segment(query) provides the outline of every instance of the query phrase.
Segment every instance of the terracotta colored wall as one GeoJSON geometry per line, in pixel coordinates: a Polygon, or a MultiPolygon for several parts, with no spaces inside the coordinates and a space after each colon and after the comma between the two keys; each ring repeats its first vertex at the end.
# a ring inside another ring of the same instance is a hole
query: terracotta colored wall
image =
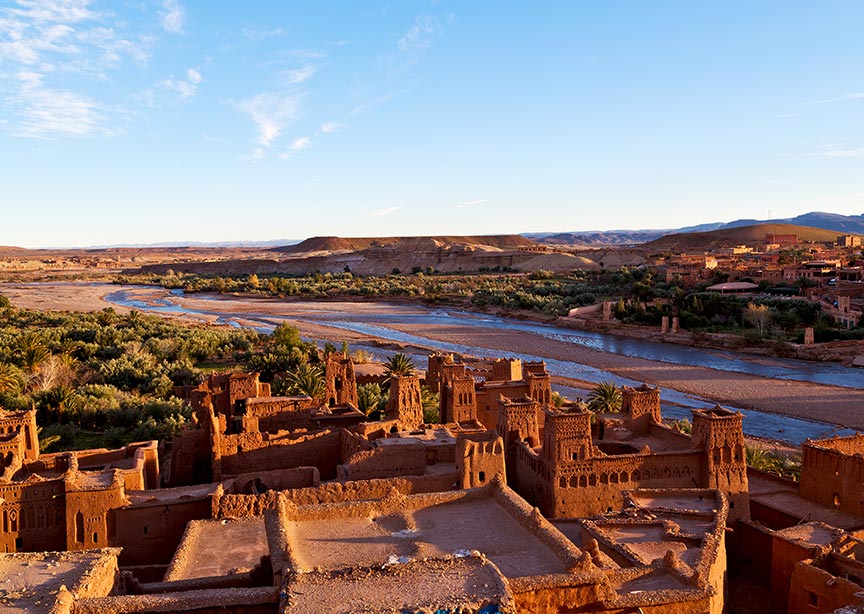
{"type": "Polygon", "coordinates": [[[864,436],[854,438],[831,440],[831,445],[837,449],[827,449],[814,445],[805,444],[802,448],[802,464],[800,494],[809,499],[830,507],[837,506],[841,509],[855,515],[864,517],[864,456],[862,452],[864,448],[864,436]]]}
{"type": "Polygon", "coordinates": [[[116,528],[116,535],[111,544],[123,548],[120,558],[120,564],[127,565],[163,564],[169,562],[180,542],[187,523],[191,520],[206,519],[211,517],[211,498],[208,496],[197,500],[173,502],[168,505],[153,505],[129,508],[121,508],[112,511],[116,528]]]}
{"type": "Polygon", "coordinates": [[[341,459],[341,439],[339,431],[328,430],[309,434],[276,437],[271,439],[260,434],[244,434],[223,436],[221,443],[221,469],[224,474],[236,474],[306,466],[317,466],[323,480],[335,479],[337,466],[341,459]]]}
{"type": "Polygon", "coordinates": [[[862,593],[862,587],[855,583],[835,576],[804,561],[795,563],[791,575],[790,587],[788,599],[788,614],[802,614],[825,613],[833,612],[843,606],[854,605],[864,606],[864,598],[855,595],[862,593]]]}
{"type": "Polygon", "coordinates": [[[406,475],[422,475],[426,469],[426,446],[420,443],[381,446],[373,449],[357,452],[350,457],[342,468],[341,478],[355,480],[396,477],[406,475]]]}
{"type": "Polygon", "coordinates": [[[62,480],[52,480],[44,482],[5,484],[0,485],[0,531],[0,551],[9,552],[24,551],[63,550],[66,546],[65,488],[62,480]]]}

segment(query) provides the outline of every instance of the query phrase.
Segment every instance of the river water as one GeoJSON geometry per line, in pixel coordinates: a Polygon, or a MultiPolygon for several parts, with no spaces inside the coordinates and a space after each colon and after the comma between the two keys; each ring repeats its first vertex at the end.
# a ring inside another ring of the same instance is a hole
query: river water
{"type": "MultiPolygon", "coordinates": [[[[864,371],[835,364],[758,357],[717,350],[707,350],[568,329],[545,324],[514,321],[498,317],[462,311],[414,306],[381,311],[353,311],[350,303],[327,303],[327,309],[315,310],[314,303],[304,302],[303,308],[288,316],[254,311],[254,305],[263,299],[231,297],[230,303],[215,295],[193,295],[212,301],[213,309],[192,309],[181,303],[185,295],[182,290],[174,290],[162,297],[143,300],[135,296],[136,287],[121,287],[104,297],[107,301],[143,311],[178,315],[193,314],[216,317],[218,323],[240,326],[240,322],[253,322],[258,331],[269,332],[282,320],[289,319],[324,325],[368,335],[384,340],[414,345],[437,350],[487,358],[498,357],[503,353],[497,349],[443,342],[423,336],[424,326],[457,325],[525,332],[591,349],[657,361],[745,373],[769,378],[798,380],[854,388],[864,388],[864,371]],[[231,314],[230,304],[239,301],[252,310],[231,314]],[[388,325],[408,325],[414,334],[393,329],[388,325]]],[[[745,415],[744,430],[749,435],[785,441],[799,446],[806,438],[817,438],[853,432],[829,424],[733,407],[745,415]]],[[[619,384],[635,386],[642,384],[577,362],[519,353],[524,360],[545,360],[550,374],[593,382],[612,380],[619,384]]],[[[663,389],[663,416],[676,419],[690,416],[690,408],[711,407],[713,402],[673,390],[663,389]]],[[[425,356],[413,356],[417,365],[425,365],[425,356]]],[[[381,349],[363,348],[375,354],[381,349]]]]}

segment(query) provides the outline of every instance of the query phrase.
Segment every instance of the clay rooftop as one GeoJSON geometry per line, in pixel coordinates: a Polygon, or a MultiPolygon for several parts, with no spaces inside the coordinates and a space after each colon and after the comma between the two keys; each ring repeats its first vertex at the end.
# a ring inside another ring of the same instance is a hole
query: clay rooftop
{"type": "Polygon", "coordinates": [[[404,496],[393,491],[385,499],[375,502],[361,501],[320,506],[284,508],[281,517],[294,568],[302,571],[339,569],[449,556],[475,551],[483,553],[508,578],[560,573],[566,573],[581,554],[565,537],[510,490],[495,483],[476,490],[404,496]]]}
{"type": "Polygon", "coordinates": [[[105,549],[74,552],[0,553],[0,610],[6,614],[50,614],[66,599],[60,595],[66,591],[76,595],[97,594],[104,583],[104,595],[113,586],[116,569],[116,559],[119,549],[105,549]]]}
{"type": "Polygon", "coordinates": [[[325,572],[300,574],[296,582],[291,584],[288,596],[288,606],[282,611],[286,614],[316,614],[322,612],[335,614],[363,612],[372,613],[429,612],[516,612],[510,606],[512,599],[504,579],[496,567],[482,556],[473,555],[419,561],[387,567],[361,568],[344,573],[325,572]]]}
{"type": "Polygon", "coordinates": [[[268,546],[265,525],[263,516],[233,520],[195,520],[189,522],[181,542],[165,575],[166,582],[212,577],[218,577],[241,573],[249,573],[260,564],[262,556],[268,555],[268,546]]]}
{"type": "Polygon", "coordinates": [[[819,522],[809,522],[775,531],[776,534],[786,539],[800,542],[814,546],[826,546],[831,544],[846,533],[842,530],[829,526],[819,522]]]}
{"type": "Polygon", "coordinates": [[[863,520],[849,513],[820,504],[800,496],[793,487],[779,483],[775,480],[761,477],[750,471],[748,478],[751,505],[756,504],[772,509],[802,521],[817,521],[835,527],[847,530],[860,529],[864,524],[863,520]]]}

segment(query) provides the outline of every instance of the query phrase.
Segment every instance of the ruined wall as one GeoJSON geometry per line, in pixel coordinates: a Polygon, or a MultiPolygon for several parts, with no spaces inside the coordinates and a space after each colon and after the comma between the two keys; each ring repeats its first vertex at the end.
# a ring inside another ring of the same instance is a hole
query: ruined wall
{"type": "Polygon", "coordinates": [[[427,464],[426,447],[420,442],[404,444],[380,446],[367,450],[357,452],[347,459],[345,463],[339,470],[339,478],[346,480],[361,480],[396,477],[406,475],[421,475],[425,473],[427,464]]]}
{"type": "Polygon", "coordinates": [[[281,469],[269,471],[243,474],[235,476],[228,476],[231,481],[230,490],[231,494],[259,494],[270,490],[274,491],[318,486],[321,482],[319,470],[314,467],[299,467],[292,469],[281,469]]]}
{"type": "Polygon", "coordinates": [[[318,432],[270,435],[266,433],[248,433],[222,436],[220,447],[220,465],[222,474],[231,475],[305,466],[313,466],[317,467],[323,480],[329,480],[336,477],[336,468],[341,460],[342,439],[339,430],[323,430],[318,432]]]}
{"type": "Polygon", "coordinates": [[[136,565],[165,564],[169,562],[179,544],[188,521],[210,518],[212,505],[210,496],[195,499],[181,500],[163,504],[156,502],[116,509],[109,512],[109,517],[115,528],[115,535],[111,541],[111,545],[123,547],[119,560],[123,566],[136,565]]]}
{"type": "Polygon", "coordinates": [[[416,374],[404,376],[391,376],[387,409],[387,419],[396,421],[399,430],[413,430],[418,428],[424,423],[419,378],[416,374]]]}
{"type": "Polygon", "coordinates": [[[39,455],[38,432],[36,421],[36,410],[32,410],[17,412],[7,411],[0,408],[0,437],[17,433],[21,433],[23,440],[23,456],[22,461],[38,459],[39,455]]]}
{"type": "Polygon", "coordinates": [[[790,579],[790,585],[788,597],[788,614],[811,614],[815,612],[834,612],[842,607],[851,605],[864,606],[864,594],[860,585],[845,579],[834,576],[830,573],[815,566],[809,561],[801,561],[794,564],[790,579]]]}
{"type": "Polygon", "coordinates": [[[267,397],[247,399],[242,405],[244,410],[242,424],[244,432],[253,432],[257,431],[275,433],[279,431],[309,428],[312,424],[312,415],[315,404],[314,400],[307,396],[298,396],[296,397],[267,397]]]}
{"type": "MultiPolygon", "coordinates": [[[[319,487],[294,489],[277,493],[297,505],[314,505],[350,501],[383,499],[394,489],[403,494],[412,494],[438,492],[451,490],[460,478],[455,472],[394,478],[322,483],[319,487]]],[[[277,491],[270,491],[259,495],[217,494],[214,498],[212,518],[239,518],[262,515],[267,509],[276,509],[277,491]]]]}
{"type": "Polygon", "coordinates": [[[349,404],[355,407],[358,405],[357,386],[353,362],[350,357],[338,352],[332,352],[327,355],[325,366],[325,385],[326,391],[325,396],[326,406],[332,406],[349,404]]]}
{"type": "Polygon", "coordinates": [[[506,474],[503,439],[494,431],[488,431],[484,434],[475,436],[460,434],[457,438],[455,458],[457,471],[460,476],[460,487],[464,489],[482,486],[494,479],[496,475],[506,482],[506,474]]]}
{"type": "Polygon", "coordinates": [[[800,488],[800,494],[806,498],[826,506],[834,507],[860,517],[864,517],[864,434],[857,434],[851,437],[835,438],[830,440],[808,441],[802,447],[802,462],[800,488]]]}

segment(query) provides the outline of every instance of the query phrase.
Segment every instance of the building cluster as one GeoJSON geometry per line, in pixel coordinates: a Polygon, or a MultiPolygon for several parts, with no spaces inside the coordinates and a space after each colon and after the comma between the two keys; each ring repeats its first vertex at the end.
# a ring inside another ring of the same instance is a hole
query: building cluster
{"type": "Polygon", "coordinates": [[[594,414],[579,402],[554,406],[546,365],[506,358],[470,366],[444,354],[431,355],[424,380],[418,374],[391,377],[386,417],[372,423],[357,408],[356,376],[350,357],[334,352],[326,357],[326,392],[323,398],[271,396],[269,386],[250,373],[214,374],[199,386],[180,390],[195,410],[192,424],[170,442],[133,444],[121,449],[39,454],[34,412],[0,412],[0,590],[2,611],[101,614],[142,612],[237,613],[364,612],[672,612],[720,614],[726,602],[728,574],[744,575],[783,612],[831,612],[842,606],[864,605],[864,434],[806,443],[800,483],[746,468],[741,414],[720,408],[693,410],[692,433],[684,434],[662,422],[659,388],[624,388],[620,413],[594,414]],[[420,382],[439,392],[441,424],[424,424],[420,382]]]}
{"type": "Polygon", "coordinates": [[[666,281],[677,280],[687,286],[694,286],[715,279],[718,273],[723,273],[732,285],[722,284],[708,290],[744,292],[753,292],[762,281],[775,285],[793,285],[805,279],[808,286],[808,298],[820,301],[824,312],[848,327],[858,325],[864,311],[864,260],[862,256],[861,237],[856,235],[839,235],[834,243],[803,243],[795,234],[766,234],[764,240],[758,244],[723,247],[707,252],[703,250],[659,255],[648,259],[649,263],[666,281]],[[736,285],[750,282],[750,286],[736,285]]]}

